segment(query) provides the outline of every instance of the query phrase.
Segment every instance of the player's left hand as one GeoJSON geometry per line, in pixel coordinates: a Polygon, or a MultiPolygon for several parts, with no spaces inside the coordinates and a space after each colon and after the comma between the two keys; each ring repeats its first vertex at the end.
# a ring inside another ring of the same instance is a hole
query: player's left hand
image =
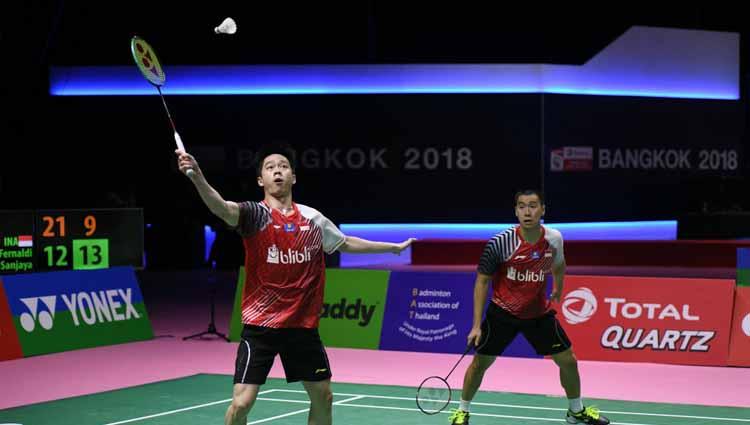
{"type": "Polygon", "coordinates": [[[550,301],[556,303],[560,301],[562,293],[562,290],[553,289],[551,294],[550,295],[550,301]]]}
{"type": "Polygon", "coordinates": [[[417,238],[410,238],[400,243],[394,245],[394,248],[392,252],[395,254],[400,254],[404,250],[410,246],[416,239],[417,238]]]}

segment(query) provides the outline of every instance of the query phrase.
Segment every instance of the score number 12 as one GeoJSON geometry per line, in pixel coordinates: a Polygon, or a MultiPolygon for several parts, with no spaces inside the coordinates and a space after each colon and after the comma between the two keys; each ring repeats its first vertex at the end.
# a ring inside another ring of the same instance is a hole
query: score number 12
{"type": "MultiPolygon", "coordinates": [[[[108,243],[108,239],[76,239],[72,241],[73,245],[73,269],[96,269],[109,267],[108,243]]],[[[44,251],[47,256],[47,267],[66,267],[69,265],[68,260],[68,248],[64,245],[57,245],[55,246],[45,246],[44,251]],[[55,253],[57,253],[57,258],[55,261],[55,253]]],[[[66,233],[66,225],[64,216],[43,216],[42,220],[47,224],[42,234],[43,237],[65,237],[66,233]]],[[[85,236],[92,236],[96,231],[96,218],[92,215],[87,215],[84,219],[84,226],[86,229],[85,236]]]]}

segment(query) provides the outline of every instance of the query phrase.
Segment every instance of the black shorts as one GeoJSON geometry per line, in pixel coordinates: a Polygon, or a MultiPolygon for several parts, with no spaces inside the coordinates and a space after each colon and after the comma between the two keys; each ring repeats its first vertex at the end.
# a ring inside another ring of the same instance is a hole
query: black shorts
{"type": "Polygon", "coordinates": [[[244,325],[237,353],[234,379],[234,383],[261,385],[265,383],[276,355],[280,355],[287,382],[306,381],[322,381],[328,379],[332,376],[328,359],[317,329],[297,328],[270,328],[248,325],[244,325]]]}
{"type": "Polygon", "coordinates": [[[553,311],[538,318],[530,319],[519,319],[494,303],[490,302],[485,319],[482,324],[482,338],[476,352],[485,355],[500,356],[520,331],[539,355],[550,355],[562,352],[571,347],[571,342],[557,320],[553,311]]]}

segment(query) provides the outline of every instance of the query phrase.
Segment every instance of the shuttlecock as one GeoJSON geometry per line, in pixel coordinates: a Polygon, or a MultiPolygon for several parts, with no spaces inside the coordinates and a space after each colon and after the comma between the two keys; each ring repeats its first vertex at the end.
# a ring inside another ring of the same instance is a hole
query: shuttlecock
{"type": "Polygon", "coordinates": [[[214,29],[215,33],[220,34],[234,34],[237,30],[237,26],[235,22],[231,17],[227,17],[221,24],[214,29]]]}

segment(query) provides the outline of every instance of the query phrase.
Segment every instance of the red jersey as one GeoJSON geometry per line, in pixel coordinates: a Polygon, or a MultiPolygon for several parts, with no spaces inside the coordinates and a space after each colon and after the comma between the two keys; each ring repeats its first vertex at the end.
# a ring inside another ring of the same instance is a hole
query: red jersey
{"type": "Polygon", "coordinates": [[[532,244],[524,240],[521,234],[520,225],[497,234],[489,240],[482,254],[478,267],[478,272],[492,276],[493,286],[492,302],[519,318],[526,319],[539,317],[551,309],[545,293],[547,276],[551,273],[552,267],[564,263],[563,240],[560,231],[542,226],[541,235],[537,242],[532,244]]]}
{"type": "Polygon", "coordinates": [[[287,216],[263,203],[244,202],[240,205],[240,217],[237,230],[243,238],[245,250],[245,283],[242,299],[242,323],[275,328],[316,328],[319,323],[319,316],[322,308],[325,279],[324,253],[332,253],[345,242],[346,237],[333,223],[315,209],[299,204],[292,204],[293,213],[287,216]]]}

